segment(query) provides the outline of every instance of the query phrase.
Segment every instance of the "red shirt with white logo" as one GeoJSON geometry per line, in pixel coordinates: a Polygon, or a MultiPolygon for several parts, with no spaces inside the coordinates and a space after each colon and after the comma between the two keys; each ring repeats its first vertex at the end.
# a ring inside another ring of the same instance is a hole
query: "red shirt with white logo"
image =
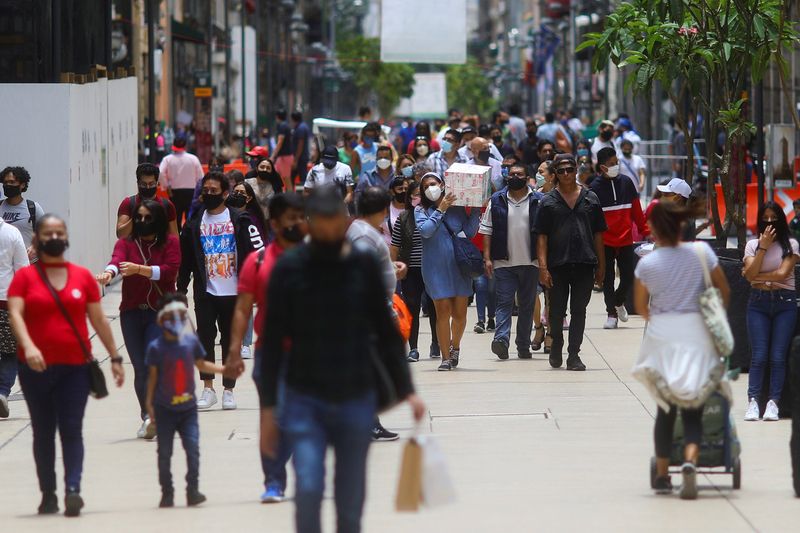
{"type": "MultiPolygon", "coordinates": [[[[8,291],[8,298],[19,297],[24,299],[24,308],[23,317],[33,343],[41,352],[47,365],[79,365],[87,362],[79,341],[41,277],[34,264],[20,270],[15,274],[8,291]]],[[[99,302],[101,297],[99,287],[92,273],[86,268],[68,262],[59,264],[51,264],[39,263],[46,268],[67,267],[67,284],[57,293],[78,331],[84,346],[91,350],[87,320],[87,304],[99,302]]],[[[19,361],[25,362],[25,355],[21,346],[17,348],[19,361]]]]}

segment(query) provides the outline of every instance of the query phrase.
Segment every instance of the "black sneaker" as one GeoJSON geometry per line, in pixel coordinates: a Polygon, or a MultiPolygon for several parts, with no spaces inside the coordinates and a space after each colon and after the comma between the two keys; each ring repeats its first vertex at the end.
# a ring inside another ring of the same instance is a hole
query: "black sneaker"
{"type": "Polygon", "coordinates": [[[585,371],[586,367],[578,355],[568,357],[567,362],[567,367],[566,365],[567,370],[574,371],[585,371]]]}
{"type": "Polygon", "coordinates": [[[454,369],[458,366],[459,363],[460,349],[455,349],[451,346],[449,354],[449,359],[451,367],[454,369]]]}
{"type": "Polygon", "coordinates": [[[379,422],[373,428],[372,433],[372,437],[373,441],[394,441],[399,439],[399,434],[386,430],[379,422]]]}
{"type": "Polygon", "coordinates": [[[206,496],[201,493],[198,489],[194,488],[195,489],[187,489],[187,506],[196,506],[203,503],[207,500],[206,496]]]}
{"type": "Polygon", "coordinates": [[[561,354],[551,353],[549,355],[549,362],[551,367],[554,368],[559,368],[562,366],[563,362],[563,358],[561,354]]]}
{"type": "Polygon", "coordinates": [[[495,318],[494,319],[493,317],[488,319],[486,327],[487,331],[491,332],[495,331],[496,327],[495,318]]]}
{"type": "Polygon", "coordinates": [[[508,346],[505,342],[500,339],[495,339],[492,341],[491,348],[492,352],[501,360],[505,360],[509,358],[508,350],[508,346]]]}
{"type": "Polygon", "coordinates": [[[653,488],[656,494],[661,495],[671,494],[673,491],[673,487],[670,476],[660,476],[655,479],[653,488]]]}
{"type": "Polygon", "coordinates": [[[441,357],[440,348],[437,344],[431,344],[430,349],[429,358],[432,359],[437,359],[441,357]]]}
{"type": "Polygon", "coordinates": [[[452,366],[450,360],[448,359],[444,359],[446,360],[443,360],[438,368],[438,371],[448,371],[452,370],[452,366]]]}
{"type": "Polygon", "coordinates": [[[478,334],[484,334],[486,330],[484,322],[480,321],[478,321],[475,326],[474,325],[473,331],[478,334]]]}
{"type": "Polygon", "coordinates": [[[55,492],[42,492],[42,500],[37,510],[39,515],[52,514],[58,513],[59,510],[57,496],[55,492]]]}
{"type": "Polygon", "coordinates": [[[65,508],[64,515],[70,517],[75,517],[79,516],[84,503],[78,491],[74,490],[68,489],[65,498],[65,508]]]}
{"type": "Polygon", "coordinates": [[[169,508],[174,507],[174,491],[162,491],[162,496],[159,504],[159,508],[169,508]]]}
{"type": "Polygon", "coordinates": [[[526,347],[522,348],[518,348],[518,358],[521,359],[532,359],[532,354],[530,350],[526,347]]]}
{"type": "Polygon", "coordinates": [[[407,361],[410,362],[417,362],[419,359],[419,351],[416,349],[411,349],[407,357],[407,361]]]}

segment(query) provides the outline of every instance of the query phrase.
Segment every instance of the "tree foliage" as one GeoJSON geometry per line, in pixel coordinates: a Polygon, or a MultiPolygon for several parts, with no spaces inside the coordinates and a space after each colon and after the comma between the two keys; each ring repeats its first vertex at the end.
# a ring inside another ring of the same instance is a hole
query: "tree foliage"
{"type": "Polygon", "coordinates": [[[380,61],[380,44],[378,38],[366,38],[362,36],[356,36],[339,42],[337,46],[337,56],[343,70],[347,72],[352,76],[353,82],[359,90],[358,100],[363,103],[371,93],[377,97],[378,107],[382,116],[390,116],[403,97],[410,97],[413,93],[415,70],[410,65],[395,63],[385,63],[380,61]]]}
{"type": "Polygon", "coordinates": [[[492,86],[490,81],[483,70],[474,59],[469,59],[467,63],[462,65],[452,65],[447,68],[446,75],[448,106],[453,107],[472,110],[480,116],[484,118],[497,109],[497,102],[492,96],[492,86]]]}

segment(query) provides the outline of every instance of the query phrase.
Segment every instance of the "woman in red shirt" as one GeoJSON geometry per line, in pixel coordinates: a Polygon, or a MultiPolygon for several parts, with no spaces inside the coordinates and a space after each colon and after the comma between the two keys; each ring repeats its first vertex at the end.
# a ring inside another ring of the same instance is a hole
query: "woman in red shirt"
{"type": "Polygon", "coordinates": [[[9,315],[18,344],[19,379],[30,414],[33,433],[33,448],[42,499],[38,512],[42,514],[58,513],[55,466],[55,434],[57,428],[61,438],[65,477],[65,515],[78,516],[83,505],[80,489],[84,451],[82,436],[82,423],[90,387],[86,351],[91,349],[86,316],[111,357],[112,372],[117,385],[122,386],[124,373],[109,324],[101,308],[99,287],[87,269],[64,260],[64,253],[68,245],[66,223],[55,215],[48,214],[38,221],[33,239],[40,261],[17,272],[8,290],[9,315]],[[67,314],[62,312],[51,291],[55,291],[67,314]]]}
{"type": "Polygon", "coordinates": [[[120,305],[120,321],[124,342],[134,370],[134,387],[139,404],[142,423],[137,433],[138,438],[151,439],[155,437],[155,425],[150,423],[146,408],[146,389],[148,369],[145,364],[145,356],[148,345],[162,333],[156,319],[157,304],[161,295],[175,291],[177,274],[181,260],[179,239],[168,231],[169,225],[166,212],[159,202],[143,199],[133,218],[134,225],[130,237],[117,240],[110,262],[103,272],[96,277],[98,283],[105,286],[116,276],[122,275],[122,299],[120,305]]]}

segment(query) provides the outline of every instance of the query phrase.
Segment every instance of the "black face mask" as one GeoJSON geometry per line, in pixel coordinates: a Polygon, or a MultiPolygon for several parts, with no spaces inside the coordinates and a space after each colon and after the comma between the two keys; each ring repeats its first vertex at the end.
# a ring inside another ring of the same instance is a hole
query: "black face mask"
{"type": "Polygon", "coordinates": [[[507,180],[507,184],[509,189],[515,191],[523,189],[527,184],[527,179],[522,177],[509,177],[507,180]]]}
{"type": "Polygon", "coordinates": [[[247,199],[245,195],[240,193],[236,193],[229,195],[225,202],[227,206],[239,209],[244,208],[247,202],[247,199]]]}
{"type": "Polygon", "coordinates": [[[394,200],[397,202],[401,203],[405,203],[407,194],[406,192],[401,192],[397,193],[394,193],[394,200]]]}
{"type": "Polygon", "coordinates": [[[257,174],[258,178],[263,180],[267,180],[271,177],[272,173],[273,172],[265,171],[258,171],[257,174]]]}
{"type": "Polygon", "coordinates": [[[502,136],[495,136],[497,137],[493,137],[492,141],[493,139],[494,144],[498,145],[502,144],[502,136]]]}
{"type": "Polygon", "coordinates": [[[603,130],[605,131],[601,131],[599,135],[602,140],[604,141],[608,141],[612,138],[613,134],[613,131],[609,130],[603,130]]]}
{"type": "Polygon", "coordinates": [[[323,161],[323,165],[325,168],[330,170],[331,169],[335,168],[336,164],[336,161],[323,161]]]}
{"type": "Polygon", "coordinates": [[[155,187],[151,188],[139,187],[138,190],[140,197],[144,199],[150,199],[154,197],[156,193],[156,189],[155,187]]]}
{"type": "Polygon", "coordinates": [[[281,231],[281,236],[287,241],[291,243],[296,243],[300,242],[304,239],[304,235],[301,230],[299,225],[292,225],[294,226],[284,227],[281,231]]]}
{"type": "Polygon", "coordinates": [[[37,247],[38,254],[43,254],[52,257],[60,257],[70,245],[66,239],[52,238],[46,241],[39,241],[37,247]]]}
{"type": "Polygon", "coordinates": [[[212,210],[218,207],[223,204],[224,199],[222,194],[205,194],[204,192],[202,202],[204,206],[207,210],[212,210]]]}
{"type": "Polygon", "coordinates": [[[138,236],[149,236],[155,234],[155,222],[151,221],[136,220],[134,223],[134,227],[138,236]]]}
{"type": "Polygon", "coordinates": [[[14,198],[21,195],[21,186],[3,185],[3,191],[5,196],[9,198],[14,198]]]}
{"type": "Polygon", "coordinates": [[[488,150],[481,150],[478,154],[477,160],[484,161],[488,162],[490,155],[490,151],[488,150]]]}

